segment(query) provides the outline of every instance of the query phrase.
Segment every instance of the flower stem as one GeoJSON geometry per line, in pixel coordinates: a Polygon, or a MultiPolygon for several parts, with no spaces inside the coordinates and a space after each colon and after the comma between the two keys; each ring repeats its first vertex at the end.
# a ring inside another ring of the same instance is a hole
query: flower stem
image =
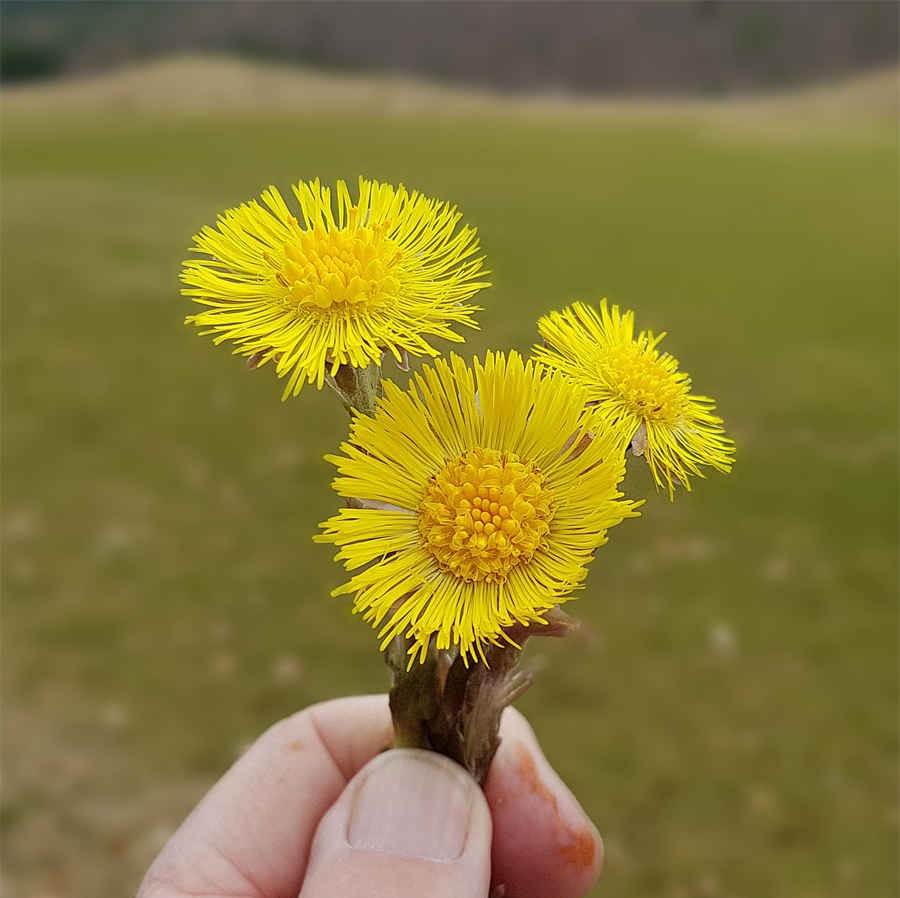
{"type": "Polygon", "coordinates": [[[326,375],[326,383],[337,393],[349,414],[359,413],[369,415],[374,414],[377,401],[383,393],[380,365],[372,364],[365,368],[358,368],[348,365],[341,365],[333,377],[329,374],[326,375]]]}
{"type": "MultiPolygon", "coordinates": [[[[395,735],[395,746],[429,749],[451,758],[467,769],[479,783],[483,783],[500,742],[499,729],[503,711],[523,694],[532,682],[532,674],[519,668],[521,650],[515,645],[490,645],[485,648],[486,663],[465,663],[457,652],[430,648],[423,662],[409,665],[409,640],[399,635],[388,646],[384,656],[393,674],[390,703],[395,735]]],[[[544,623],[511,628],[510,637],[521,646],[530,636],[567,636],[577,627],[576,623],[557,607],[546,613],[544,623]]]]}

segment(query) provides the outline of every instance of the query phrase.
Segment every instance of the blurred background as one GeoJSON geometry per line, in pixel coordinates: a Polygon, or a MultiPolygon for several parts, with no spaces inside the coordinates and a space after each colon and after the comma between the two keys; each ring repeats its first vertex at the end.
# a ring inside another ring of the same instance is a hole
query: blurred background
{"type": "Polygon", "coordinates": [[[300,178],[378,176],[454,201],[479,230],[494,276],[469,352],[492,346],[529,350],[539,314],[575,298],[614,300],[637,310],[639,325],[669,332],[666,344],[718,404],[739,446],[734,475],[711,477],[670,505],[638,467],[629,474],[629,493],[650,496],[641,519],[617,528],[572,611],[585,621],[585,634],[567,644],[529,647],[539,680],[521,702],[554,763],[605,834],[608,861],[598,895],[635,898],[871,898],[897,895],[897,442],[898,144],[897,6],[892,3],[700,3],[4,3],[2,7],[3,575],[4,893],[12,898],[132,895],[146,865],[189,808],[253,738],[270,723],[314,701],[387,686],[372,632],[329,594],[342,574],[310,534],[338,504],[323,457],[346,433],[346,417],[331,396],[310,391],[284,405],[271,369],[256,372],[184,327],[177,273],[193,233],[225,207],[300,178]]]}

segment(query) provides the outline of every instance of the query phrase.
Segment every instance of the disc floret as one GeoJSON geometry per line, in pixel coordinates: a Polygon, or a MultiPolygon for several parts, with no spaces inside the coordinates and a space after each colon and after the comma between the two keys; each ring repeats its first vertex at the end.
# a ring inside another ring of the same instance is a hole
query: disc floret
{"type": "Polygon", "coordinates": [[[295,240],[284,244],[282,260],[276,278],[285,290],[285,299],[299,310],[305,308],[330,309],[334,307],[349,311],[357,307],[370,311],[388,307],[400,288],[399,269],[404,255],[398,245],[387,236],[385,224],[370,226],[360,226],[354,230],[330,231],[319,229],[299,232],[295,240]]]}
{"type": "Polygon", "coordinates": [[[552,517],[551,492],[544,486],[541,472],[514,453],[505,453],[479,447],[468,451],[450,463],[432,479],[426,490],[419,513],[419,531],[426,545],[442,569],[465,581],[503,582],[514,567],[531,560],[549,529],[552,517]]]}

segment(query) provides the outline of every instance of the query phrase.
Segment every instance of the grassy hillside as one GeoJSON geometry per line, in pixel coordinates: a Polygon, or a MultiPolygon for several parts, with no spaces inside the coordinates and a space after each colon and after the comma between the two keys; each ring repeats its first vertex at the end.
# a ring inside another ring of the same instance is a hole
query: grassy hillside
{"type": "MultiPolygon", "coordinates": [[[[515,106],[385,102],[362,91],[333,104],[299,87],[283,101],[180,103],[199,87],[195,77],[170,81],[160,101],[63,102],[68,87],[8,95],[3,137],[5,847],[10,897],[128,895],[162,839],[239,750],[270,722],[322,697],[382,689],[386,681],[371,632],[327,593],[340,579],[328,549],[311,543],[314,526],[337,506],[322,457],[342,437],[347,422],[331,396],[309,393],[284,405],[270,370],[255,373],[184,328],[176,274],[192,233],[227,205],[303,177],[378,176],[452,199],[480,229],[495,283],[467,350],[531,345],[537,315],[574,297],[612,299],[637,309],[641,324],[670,332],[667,343],[694,375],[698,390],[715,395],[740,449],[734,475],[710,478],[673,505],[657,496],[603,548],[574,612],[586,621],[586,638],[531,655],[542,674],[522,703],[552,759],[595,819],[608,844],[607,868],[599,894],[615,898],[877,898],[896,895],[896,712],[897,138],[890,116],[820,116],[822,94],[791,115],[754,113],[738,128],[704,127],[690,108],[581,110],[515,106]]],[[[646,495],[650,479],[638,469],[627,483],[632,494],[646,495]]]]}

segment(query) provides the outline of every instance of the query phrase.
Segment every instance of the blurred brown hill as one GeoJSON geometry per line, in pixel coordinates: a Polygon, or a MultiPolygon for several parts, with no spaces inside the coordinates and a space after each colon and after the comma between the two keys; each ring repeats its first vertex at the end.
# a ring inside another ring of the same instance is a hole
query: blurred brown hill
{"type": "Polygon", "coordinates": [[[480,2],[349,0],[345,2],[245,2],[123,2],[91,0],[7,0],[2,5],[2,72],[5,82],[78,72],[90,72],[163,55],[201,51],[227,52],[347,71],[374,71],[419,75],[435,80],[506,89],[656,94],[707,94],[802,84],[896,62],[898,54],[898,14],[894,0],[854,0],[770,2],[707,0],[684,2],[480,2]]]}

